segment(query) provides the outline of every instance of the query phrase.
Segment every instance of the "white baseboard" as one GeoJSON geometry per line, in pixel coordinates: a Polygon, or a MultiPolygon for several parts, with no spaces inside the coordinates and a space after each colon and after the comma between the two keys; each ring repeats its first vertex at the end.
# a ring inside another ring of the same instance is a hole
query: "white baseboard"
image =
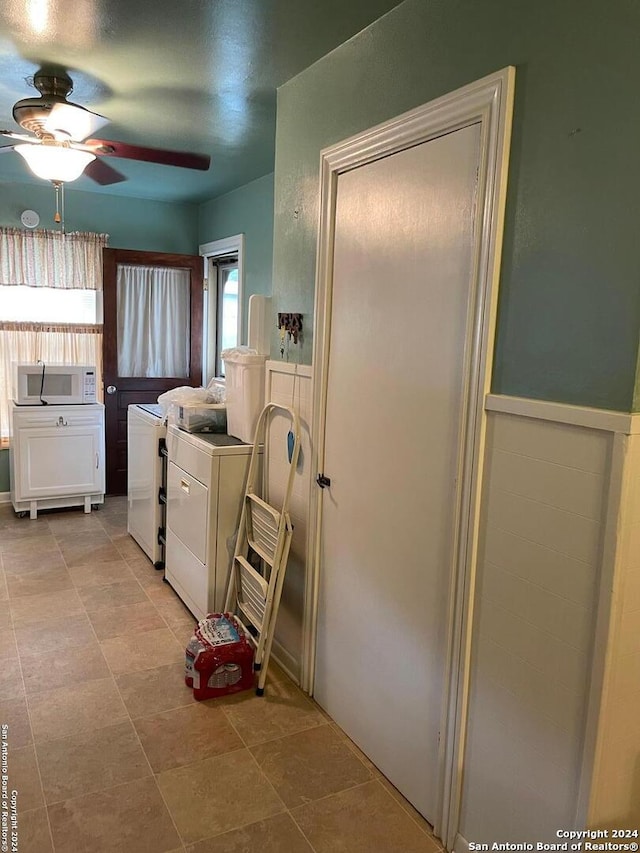
{"type": "Polygon", "coordinates": [[[11,502],[10,492],[0,492],[0,504],[9,503],[11,502]]]}
{"type": "Polygon", "coordinates": [[[462,836],[458,832],[455,839],[453,849],[453,853],[469,853],[469,842],[462,836]]]}
{"type": "Polygon", "coordinates": [[[300,668],[299,661],[292,655],[274,637],[272,649],[272,657],[278,665],[296,684],[300,685],[300,668]]]}

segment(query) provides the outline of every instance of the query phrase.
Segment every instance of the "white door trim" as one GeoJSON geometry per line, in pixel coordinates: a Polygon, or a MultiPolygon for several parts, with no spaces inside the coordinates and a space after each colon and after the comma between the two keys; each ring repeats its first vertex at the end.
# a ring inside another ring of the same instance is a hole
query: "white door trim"
{"type": "MultiPolygon", "coordinates": [[[[465,354],[465,387],[459,460],[459,490],[456,511],[456,537],[448,619],[449,633],[446,668],[447,695],[442,720],[439,768],[441,790],[436,831],[451,850],[458,826],[468,692],[472,604],[474,588],[480,497],[486,423],[484,404],[490,385],[495,332],[497,300],[516,68],[509,67],[320,152],[320,218],[316,272],[314,354],[314,374],[311,472],[323,472],[332,292],[332,268],[338,174],[475,123],[481,124],[481,142],[475,234],[476,242],[472,287],[473,301],[465,354]]],[[[311,490],[308,556],[309,578],[305,603],[304,655],[301,685],[311,693],[314,681],[321,553],[322,503],[313,477],[311,490]]]]}
{"type": "MultiPolygon", "coordinates": [[[[210,261],[218,257],[237,252],[238,258],[238,311],[237,326],[238,342],[242,342],[242,324],[244,313],[243,308],[244,286],[244,253],[245,235],[241,233],[205,243],[199,246],[199,254],[204,260],[204,279],[208,281],[210,261]]],[[[211,327],[215,328],[215,319],[217,310],[216,301],[212,297],[212,290],[209,288],[205,302],[205,309],[203,319],[204,332],[203,337],[203,376],[205,376],[209,356],[208,352],[209,338],[211,327]]]]}

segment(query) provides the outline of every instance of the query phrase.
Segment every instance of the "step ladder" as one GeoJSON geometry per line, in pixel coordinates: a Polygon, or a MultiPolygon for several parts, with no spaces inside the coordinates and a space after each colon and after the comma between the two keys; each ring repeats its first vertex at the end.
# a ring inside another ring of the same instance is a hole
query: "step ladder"
{"type": "Polygon", "coordinates": [[[293,531],[288,509],[300,448],[300,431],[298,415],[293,408],[269,402],[263,409],[257,421],[237,537],[226,594],[225,611],[234,612],[247,623],[255,647],[254,670],[259,673],[256,694],[263,695],[280,600],[293,531]],[[283,446],[288,466],[288,475],[277,507],[272,504],[269,494],[269,471],[270,435],[274,417],[284,415],[291,429],[283,446]]]}

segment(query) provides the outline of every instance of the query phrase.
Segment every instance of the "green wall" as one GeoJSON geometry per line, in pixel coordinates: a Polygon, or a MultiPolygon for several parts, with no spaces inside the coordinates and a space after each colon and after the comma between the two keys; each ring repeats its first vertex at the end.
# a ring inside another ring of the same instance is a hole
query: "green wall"
{"type": "MultiPolygon", "coordinates": [[[[408,0],[279,89],[276,138],[273,309],[305,313],[304,362],[311,362],[315,262],[318,219],[318,170],[320,149],[506,66],[516,65],[516,94],[493,386],[495,392],[627,411],[632,407],[640,322],[640,301],[637,211],[640,194],[640,113],[636,108],[637,36],[640,26],[640,5],[629,2],[601,3],[590,0],[408,0]]],[[[273,335],[272,354],[277,352],[277,335],[273,335]]]]}
{"type": "MultiPolygon", "coordinates": [[[[68,188],[65,192],[65,226],[68,231],[77,230],[110,234],[110,247],[184,253],[197,253],[198,241],[198,208],[197,204],[171,203],[77,191],[68,188]]],[[[40,216],[40,227],[54,229],[55,198],[53,187],[16,183],[0,185],[0,225],[21,227],[20,214],[25,209],[34,209],[40,216]]]]}
{"type": "MultiPolygon", "coordinates": [[[[245,314],[244,327],[246,335],[246,304],[251,293],[271,294],[273,225],[273,173],[226,195],[200,205],[166,203],[68,190],[66,194],[66,229],[109,233],[112,247],[188,253],[197,253],[199,244],[241,233],[245,233],[245,314]]],[[[0,225],[21,227],[20,214],[26,208],[35,209],[41,216],[41,227],[54,228],[54,189],[26,184],[5,184],[0,187],[0,225]]],[[[0,451],[0,493],[9,490],[8,451],[0,451]]]]}
{"type": "Polygon", "coordinates": [[[274,174],[269,174],[229,193],[202,204],[199,209],[199,245],[243,233],[245,237],[245,273],[243,311],[243,341],[246,339],[248,297],[253,294],[271,295],[273,252],[273,228],[274,174]]]}

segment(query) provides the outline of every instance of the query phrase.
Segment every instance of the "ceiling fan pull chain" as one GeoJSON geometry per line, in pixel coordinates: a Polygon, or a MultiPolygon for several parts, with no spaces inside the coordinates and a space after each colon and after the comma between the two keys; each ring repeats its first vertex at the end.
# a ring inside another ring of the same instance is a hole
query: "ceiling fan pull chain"
{"type": "Polygon", "coordinates": [[[52,181],[55,189],[55,199],[56,209],[54,219],[56,223],[61,224],[61,229],[64,234],[64,183],[59,181],[52,181]]]}

